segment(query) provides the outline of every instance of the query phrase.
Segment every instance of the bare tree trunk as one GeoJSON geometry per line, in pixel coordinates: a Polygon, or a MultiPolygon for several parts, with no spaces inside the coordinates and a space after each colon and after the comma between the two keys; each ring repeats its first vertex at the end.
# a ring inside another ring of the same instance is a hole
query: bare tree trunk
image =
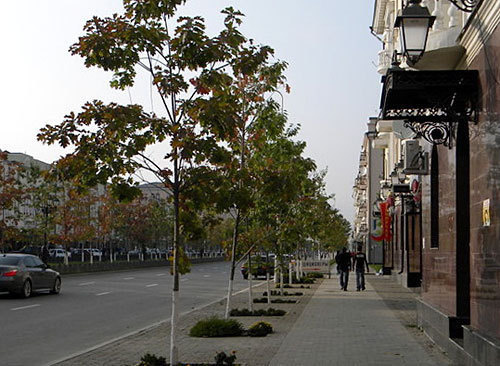
{"type": "Polygon", "coordinates": [[[269,264],[269,255],[267,251],[266,253],[266,278],[267,296],[267,303],[270,304],[271,304],[271,296],[270,279],[270,275],[269,264]]]}
{"type": "Polygon", "coordinates": [[[179,181],[178,160],[174,160],[174,185],[173,189],[174,209],[174,232],[173,237],[174,245],[173,262],[172,266],[173,276],[172,305],[171,325],[170,346],[170,364],[174,366],[178,364],[177,332],[178,322],[178,311],[179,285],[179,273],[178,269],[179,261],[179,207],[180,203],[179,194],[179,181]]]}
{"type": "Polygon", "coordinates": [[[269,271],[267,271],[266,276],[267,295],[267,303],[270,304],[271,304],[271,294],[270,279],[270,275],[269,271]]]}
{"type": "Polygon", "coordinates": [[[226,305],[225,315],[225,319],[229,319],[230,305],[233,289],[233,284],[235,272],[236,262],[236,251],[238,239],[238,233],[240,221],[240,212],[238,208],[237,210],[235,224],[233,232],[232,246],[231,255],[231,267],[229,281],[227,298],[226,305]]]}
{"type": "Polygon", "coordinates": [[[253,311],[253,297],[252,288],[253,284],[252,281],[253,275],[251,269],[252,269],[251,256],[251,252],[249,252],[248,255],[248,262],[249,274],[248,278],[249,290],[249,309],[252,313],[253,311]]]}

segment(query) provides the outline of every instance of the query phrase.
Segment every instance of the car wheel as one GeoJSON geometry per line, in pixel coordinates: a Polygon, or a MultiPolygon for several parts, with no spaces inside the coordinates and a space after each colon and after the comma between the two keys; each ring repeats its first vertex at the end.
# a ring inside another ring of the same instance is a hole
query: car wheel
{"type": "Polygon", "coordinates": [[[32,285],[30,280],[26,280],[24,283],[22,288],[20,294],[22,298],[27,298],[31,296],[32,292],[32,285]]]}
{"type": "Polygon", "coordinates": [[[59,294],[61,289],[61,279],[58,277],[57,277],[54,282],[54,284],[51,290],[50,291],[51,294],[59,294]]]}

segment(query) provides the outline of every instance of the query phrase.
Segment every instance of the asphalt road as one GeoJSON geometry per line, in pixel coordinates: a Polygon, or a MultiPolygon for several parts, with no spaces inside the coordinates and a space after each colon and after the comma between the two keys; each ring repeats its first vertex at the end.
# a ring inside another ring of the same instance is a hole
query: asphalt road
{"type": "MultiPolygon", "coordinates": [[[[20,299],[4,293],[0,293],[0,366],[26,366],[47,365],[74,354],[169,318],[171,313],[171,298],[172,278],[169,274],[169,269],[160,267],[139,270],[63,276],[62,292],[58,295],[37,294],[28,299],[20,299]]],[[[194,264],[190,273],[181,277],[180,311],[185,312],[223,298],[226,294],[230,265],[226,262],[194,264]]],[[[247,288],[247,281],[243,280],[241,274],[237,273],[235,277],[235,291],[247,288]]]]}

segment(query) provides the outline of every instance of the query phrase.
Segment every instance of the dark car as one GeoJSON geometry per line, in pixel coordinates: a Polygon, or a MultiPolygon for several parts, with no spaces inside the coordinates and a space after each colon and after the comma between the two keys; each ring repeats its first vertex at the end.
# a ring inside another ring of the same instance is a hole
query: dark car
{"type": "MultiPolygon", "coordinates": [[[[251,260],[251,264],[252,270],[251,272],[255,279],[260,276],[266,276],[267,271],[269,271],[270,275],[274,275],[274,266],[270,257],[268,263],[265,256],[252,256],[251,260]]],[[[248,260],[241,266],[241,272],[244,279],[248,279],[248,260]]]]}
{"type": "Polygon", "coordinates": [[[32,255],[12,253],[13,254],[0,254],[0,292],[8,292],[19,295],[24,298],[29,297],[35,291],[48,291],[54,294],[58,294],[61,289],[61,278],[59,273],[51,269],[36,256],[32,255]]]}

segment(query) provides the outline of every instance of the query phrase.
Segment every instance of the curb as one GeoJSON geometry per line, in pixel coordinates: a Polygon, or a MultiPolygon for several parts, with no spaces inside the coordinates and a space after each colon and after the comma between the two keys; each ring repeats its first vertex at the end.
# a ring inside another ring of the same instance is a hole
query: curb
{"type": "MultiPolygon", "coordinates": [[[[170,318],[167,318],[150,325],[134,331],[125,334],[91,347],[81,351],[79,351],[70,355],[43,365],[44,366],[54,366],[60,363],[68,361],[72,359],[93,351],[113,343],[129,337],[150,331],[170,322],[170,318]]],[[[227,298],[224,296],[208,303],[194,308],[179,314],[179,317],[182,317],[194,312],[199,311],[216,303],[227,298]]],[[[246,288],[241,290],[233,293],[233,296],[246,292],[250,288],[246,288]]],[[[265,281],[260,283],[252,286],[252,288],[260,287],[266,283],[265,281]]]]}

